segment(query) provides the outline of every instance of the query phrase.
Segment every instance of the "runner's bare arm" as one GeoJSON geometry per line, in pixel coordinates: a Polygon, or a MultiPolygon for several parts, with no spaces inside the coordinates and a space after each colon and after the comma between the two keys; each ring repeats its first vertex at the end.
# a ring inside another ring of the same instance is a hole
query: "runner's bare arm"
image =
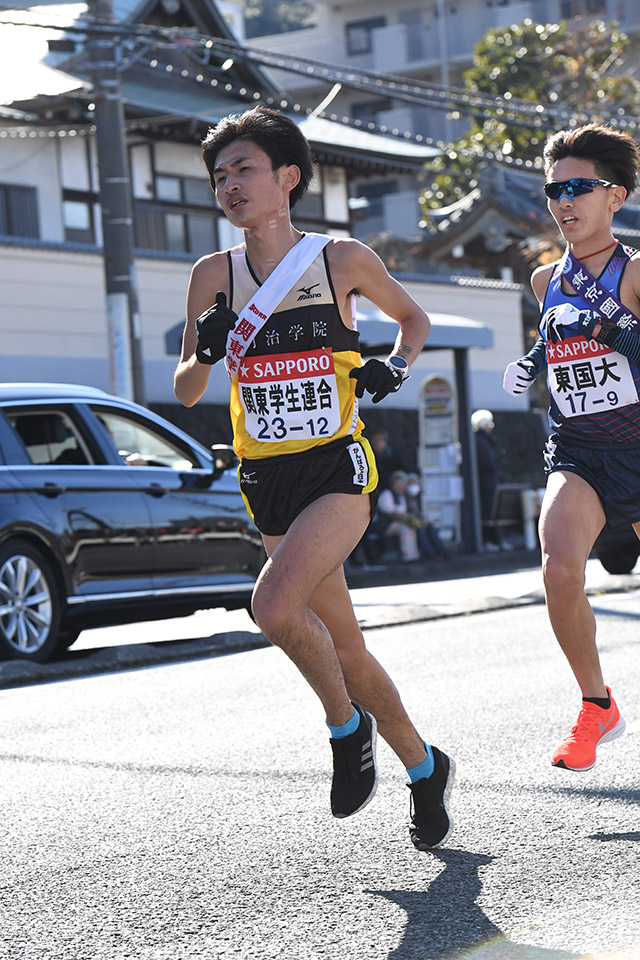
{"type": "Polygon", "coordinates": [[[348,317],[348,302],[351,292],[357,292],[375,304],[382,312],[398,322],[400,328],[392,354],[403,357],[410,365],[419,354],[430,331],[430,322],[428,316],[397,280],[391,277],[381,259],[368,247],[356,240],[336,239],[328,247],[328,257],[337,298],[344,317],[348,317]]]}
{"type": "Polygon", "coordinates": [[[640,316],[640,252],[631,257],[622,275],[619,295],[621,302],[638,316],[640,316]]]}
{"type": "Polygon", "coordinates": [[[553,264],[548,264],[537,268],[532,275],[531,280],[531,285],[535,296],[539,303],[543,303],[545,294],[553,271],[553,264]]]}
{"type": "Polygon", "coordinates": [[[229,297],[229,278],[227,260],[225,253],[218,253],[203,258],[196,263],[192,269],[187,296],[187,314],[183,337],[181,357],[178,363],[174,378],[174,390],[176,397],[184,406],[191,407],[201,398],[206,389],[212,367],[199,362],[196,357],[197,336],[195,322],[197,318],[215,302],[217,292],[222,291],[229,297]]]}
{"type": "MultiPolygon", "coordinates": [[[[546,366],[545,340],[540,336],[531,350],[524,356],[508,364],[503,375],[503,388],[505,392],[513,396],[523,395],[534,383],[537,376],[546,366]]],[[[545,265],[535,270],[531,278],[531,284],[534,294],[541,305],[544,301],[545,294],[553,269],[553,265],[545,265]]]]}

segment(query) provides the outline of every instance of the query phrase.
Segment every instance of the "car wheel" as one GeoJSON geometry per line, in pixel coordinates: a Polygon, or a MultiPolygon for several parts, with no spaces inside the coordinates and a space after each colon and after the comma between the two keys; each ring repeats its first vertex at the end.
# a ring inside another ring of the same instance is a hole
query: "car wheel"
{"type": "Polygon", "coordinates": [[[51,565],[41,552],[27,541],[17,540],[0,545],[0,651],[5,658],[14,659],[18,658],[41,662],[49,660],[58,646],[58,634],[61,616],[61,598],[51,565]]]}
{"type": "Polygon", "coordinates": [[[67,629],[58,633],[58,650],[67,649],[73,645],[77,639],[81,631],[79,628],[67,629]]]}
{"type": "Polygon", "coordinates": [[[605,570],[611,574],[627,574],[631,573],[635,566],[638,556],[638,548],[634,546],[620,546],[598,551],[597,556],[605,570]]]}

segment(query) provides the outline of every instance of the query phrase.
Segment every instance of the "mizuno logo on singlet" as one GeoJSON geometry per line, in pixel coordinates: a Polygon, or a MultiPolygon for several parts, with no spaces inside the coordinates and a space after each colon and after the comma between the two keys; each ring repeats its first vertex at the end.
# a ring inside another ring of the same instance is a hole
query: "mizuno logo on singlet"
{"type": "Polygon", "coordinates": [[[311,291],[316,287],[320,285],[319,282],[308,287],[303,287],[297,289],[300,294],[301,295],[297,298],[298,302],[303,300],[315,298],[319,298],[322,296],[322,292],[312,293],[311,291]]]}

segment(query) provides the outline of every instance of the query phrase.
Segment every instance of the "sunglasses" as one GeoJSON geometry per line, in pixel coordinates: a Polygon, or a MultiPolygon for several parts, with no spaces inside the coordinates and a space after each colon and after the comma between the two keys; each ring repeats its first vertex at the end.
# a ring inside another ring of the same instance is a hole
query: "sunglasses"
{"type": "Polygon", "coordinates": [[[561,181],[551,181],[544,184],[544,191],[547,197],[553,200],[557,200],[564,195],[570,199],[593,191],[596,186],[600,185],[606,188],[616,187],[618,185],[602,179],[572,178],[572,179],[561,181]]]}

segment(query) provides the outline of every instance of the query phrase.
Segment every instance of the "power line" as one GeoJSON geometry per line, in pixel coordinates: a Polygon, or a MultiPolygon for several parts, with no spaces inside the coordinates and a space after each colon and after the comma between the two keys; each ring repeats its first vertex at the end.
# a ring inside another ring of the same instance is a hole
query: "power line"
{"type": "MultiPolygon", "coordinates": [[[[482,121],[493,120],[521,128],[544,130],[561,122],[575,125],[592,120],[589,114],[548,104],[535,103],[520,99],[469,91],[462,88],[408,79],[399,75],[360,70],[307,57],[290,56],[244,45],[235,40],[202,36],[192,29],[163,28],[142,24],[132,25],[112,24],[89,17],[82,22],[65,26],[57,24],[35,24],[22,21],[4,21],[18,25],[33,26],[85,35],[100,34],[136,41],[140,40],[162,49],[178,49],[189,55],[201,48],[208,58],[197,62],[204,67],[210,67],[211,52],[223,61],[228,59],[253,63],[307,77],[311,76],[331,84],[339,83],[352,89],[386,95],[399,101],[449,112],[455,111],[482,121]]],[[[607,121],[613,126],[636,130],[638,123],[636,119],[625,114],[618,114],[607,121]]]]}
{"type": "MultiPolygon", "coordinates": [[[[22,23],[30,26],[76,33],[88,37],[120,38],[128,51],[122,51],[120,71],[128,70],[147,55],[150,49],[180,51],[204,70],[212,71],[211,55],[222,61],[217,76],[207,77],[153,57],[147,63],[153,68],[161,67],[176,77],[219,88],[251,103],[261,103],[297,113],[318,115],[330,121],[408,142],[433,146],[445,153],[450,151],[451,145],[432,138],[372,121],[302,107],[286,95],[272,96],[232,83],[225,74],[226,61],[250,61],[307,76],[311,72],[321,80],[389,96],[394,99],[445,111],[456,111],[483,121],[492,120],[523,129],[544,131],[549,128],[547,118],[566,122],[575,125],[592,120],[590,116],[527,101],[507,99],[499,96],[477,94],[457,88],[411,80],[394,74],[368,73],[310,58],[290,57],[244,46],[233,39],[204,37],[193,30],[159,28],[143,24],[128,26],[89,17],[71,25],[22,23]],[[192,55],[200,51],[205,59],[192,55]]],[[[540,169],[541,159],[526,160],[496,151],[488,151],[479,143],[464,153],[471,159],[497,160],[510,166],[533,170],[540,169]]],[[[616,119],[610,118],[610,125],[636,129],[637,122],[623,114],[616,119]]]]}

